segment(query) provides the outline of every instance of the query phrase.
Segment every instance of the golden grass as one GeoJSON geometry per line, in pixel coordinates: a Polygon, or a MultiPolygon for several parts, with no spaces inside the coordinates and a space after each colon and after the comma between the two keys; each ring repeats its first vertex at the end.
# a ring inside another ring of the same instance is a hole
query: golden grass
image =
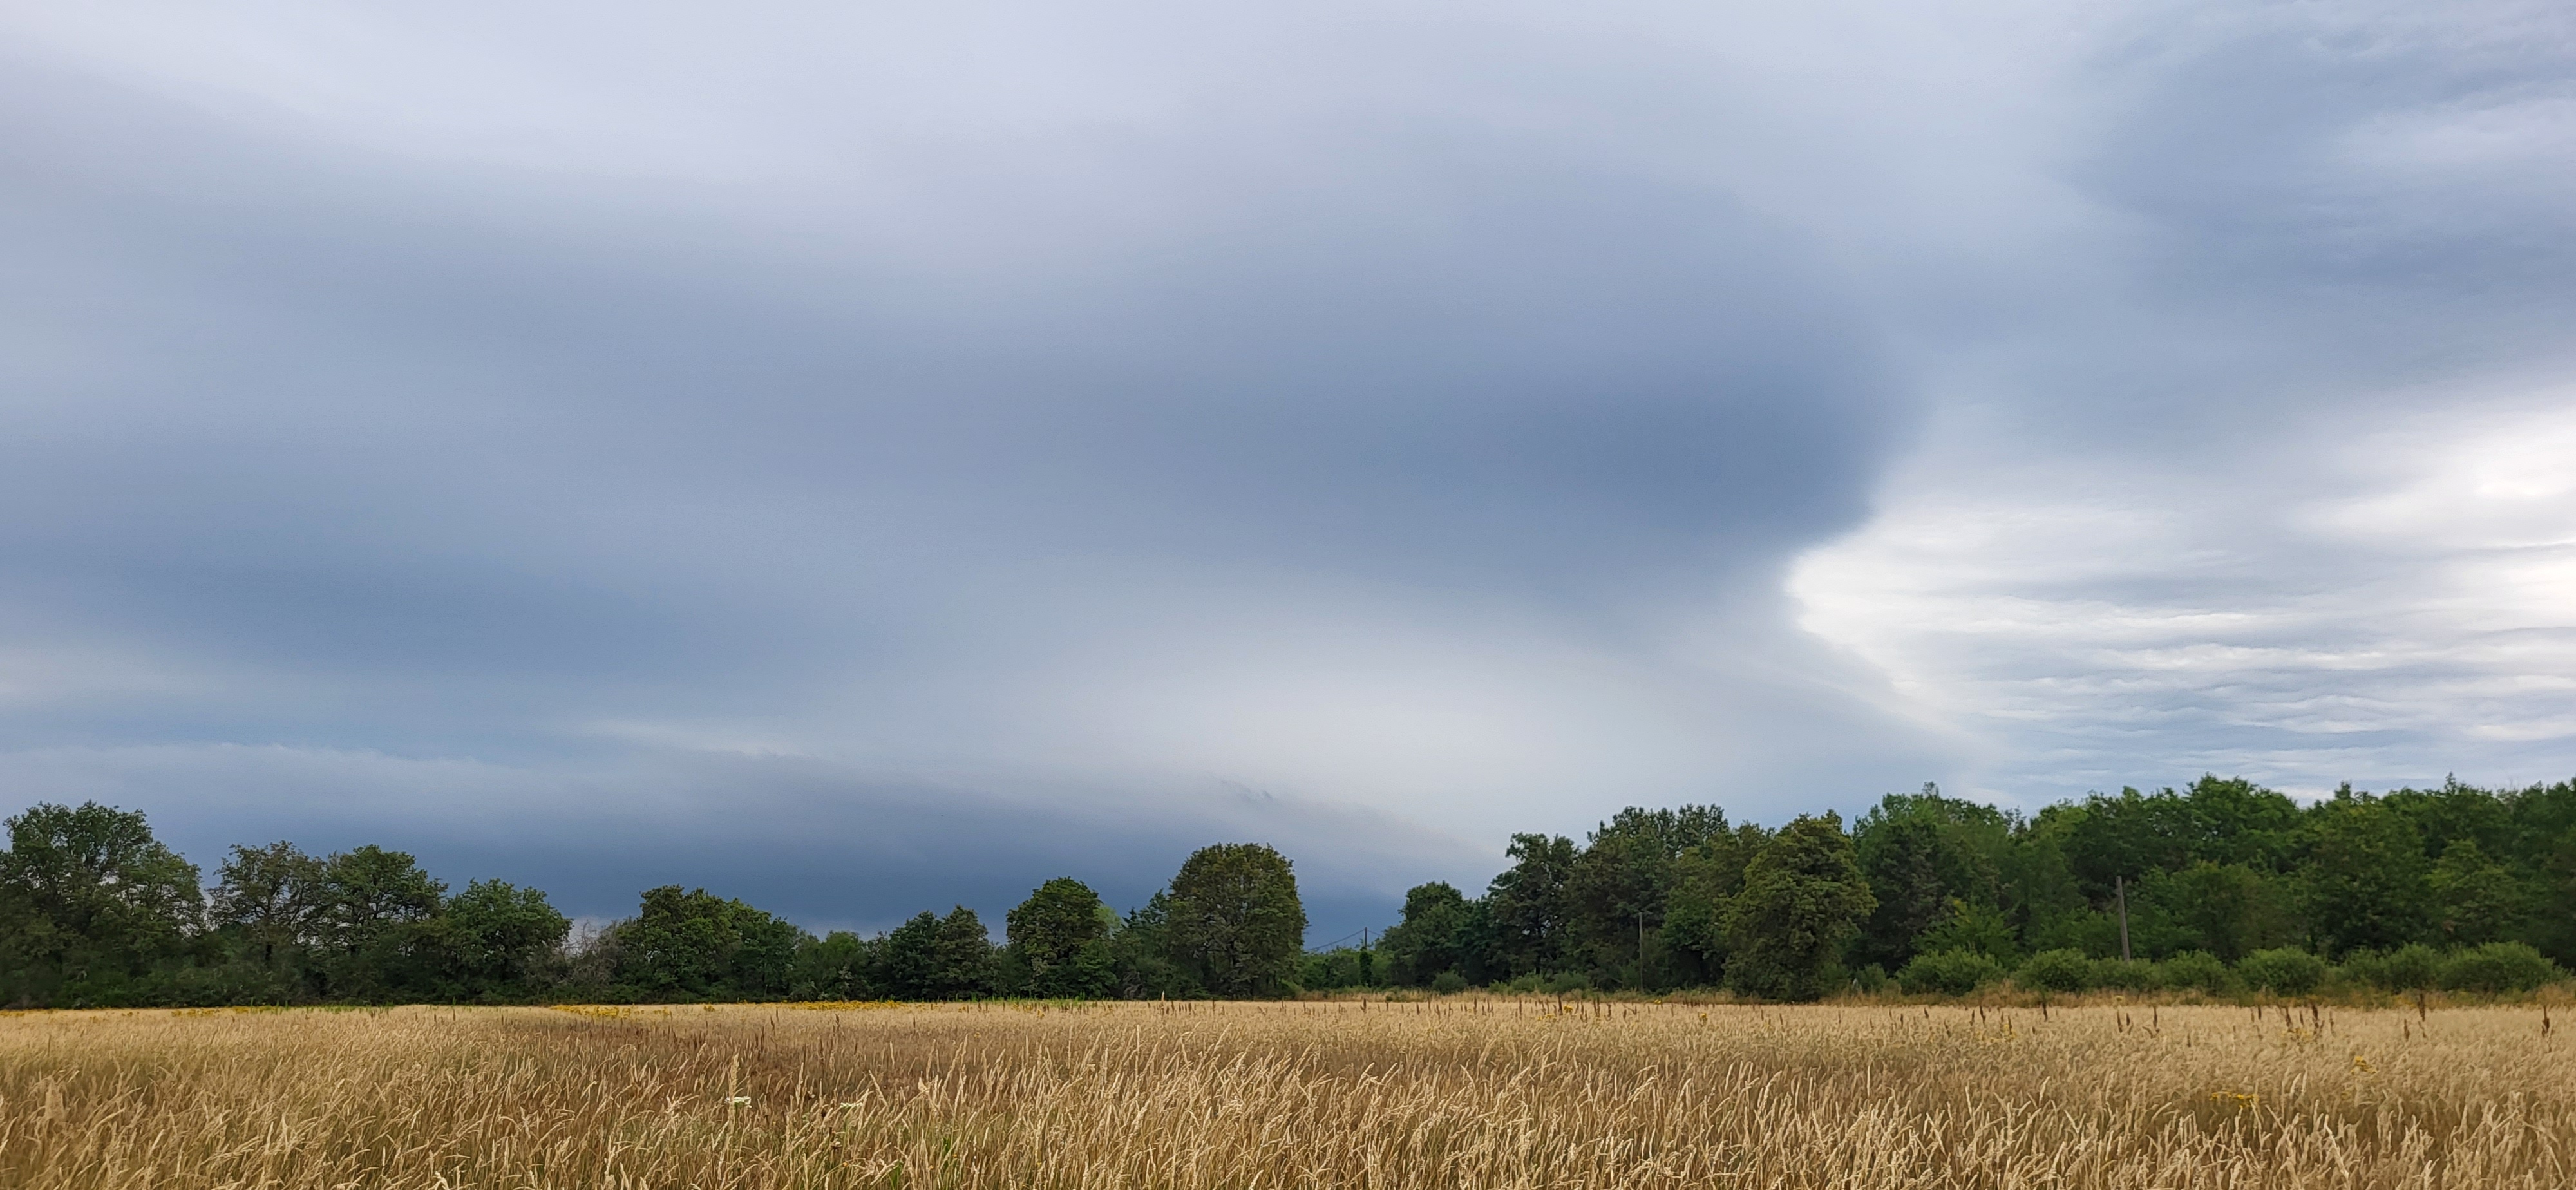
{"type": "Polygon", "coordinates": [[[36,1013],[0,1019],[0,1186],[100,1190],[134,1187],[1202,1187],[1769,1186],[1802,1187],[2551,1187],[2576,1184],[2576,1061],[2529,1007],[2401,1011],[2262,1012],[2216,1007],[2014,1009],[1616,1005],[1559,1014],[1550,1002],[1455,999],[1425,1004],[731,1007],[36,1013]]]}

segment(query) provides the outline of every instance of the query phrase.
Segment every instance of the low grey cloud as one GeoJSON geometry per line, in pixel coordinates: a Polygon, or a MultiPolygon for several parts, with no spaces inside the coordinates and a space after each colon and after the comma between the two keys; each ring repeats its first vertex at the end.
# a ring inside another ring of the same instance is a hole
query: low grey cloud
{"type": "Polygon", "coordinates": [[[1264,837],[1299,860],[1324,933],[1378,921],[1416,879],[1483,880],[1511,829],[1578,830],[1624,804],[1706,800],[1764,820],[1936,780],[2018,801],[2228,769],[2311,789],[2328,777],[2536,776],[2570,761],[2564,618],[2547,595],[2572,519],[2551,480],[2565,286],[2567,37],[2547,8],[2254,7],[1741,13],[1647,4],[1588,14],[1428,5],[1223,15],[1152,6],[1078,13],[451,9],[315,19],[277,9],[21,12],[0,93],[1,222],[15,282],[0,299],[0,778],[29,798],[98,796],[148,808],[201,862],[235,840],[401,843],[463,875],[511,874],[597,915],[666,880],[746,894],[811,923],[874,926],[957,900],[994,913],[1047,875],[1076,873],[1132,904],[1199,841],[1264,837]],[[2506,479],[2544,494],[2492,499],[2497,442],[2524,444],[2506,479]]]}

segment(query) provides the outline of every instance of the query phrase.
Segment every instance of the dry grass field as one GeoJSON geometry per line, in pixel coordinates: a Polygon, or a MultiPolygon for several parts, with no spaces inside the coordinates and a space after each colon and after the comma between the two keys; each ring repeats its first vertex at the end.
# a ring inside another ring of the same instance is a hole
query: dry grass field
{"type": "Polygon", "coordinates": [[[0,1185],[90,1190],[136,1187],[1449,1187],[1522,1186],[2065,1187],[2555,1187],[2576,1184],[2576,1061],[2536,1008],[2300,1013],[2209,1007],[2022,1009],[1616,1005],[1559,1013],[1553,1003],[1457,999],[1429,1004],[788,1007],[33,1013],[0,1018],[0,1185]]]}

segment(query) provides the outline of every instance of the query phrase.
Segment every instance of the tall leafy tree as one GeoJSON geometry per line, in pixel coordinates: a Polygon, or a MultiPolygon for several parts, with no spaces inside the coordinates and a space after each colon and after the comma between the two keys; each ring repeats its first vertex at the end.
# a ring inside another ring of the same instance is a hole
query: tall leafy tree
{"type": "Polygon", "coordinates": [[[993,990],[994,949],[988,931],[974,911],[961,905],[940,921],[937,937],[937,991],[940,998],[963,998],[990,994],[993,990]]]}
{"type": "Polygon", "coordinates": [[[2185,951],[2205,951],[2231,963],[2257,951],[2297,943],[2296,908],[2283,881],[2247,864],[2200,861],[2175,872],[2151,872],[2135,887],[2133,930],[2136,954],[2154,959],[2185,951]]]}
{"type": "Polygon", "coordinates": [[[1591,832],[1565,875],[1565,904],[1570,943],[1586,952],[1590,965],[1613,982],[1633,985],[1653,982],[1659,974],[1658,947],[1675,860],[1708,840],[1729,833],[1724,812],[1715,806],[1690,805],[1669,809],[1626,808],[1591,832]]]}
{"type": "Polygon", "coordinates": [[[0,857],[0,996],[10,1003],[71,1005],[118,1003],[150,994],[137,984],[158,968],[187,958],[192,934],[202,926],[203,900],[196,868],[155,839],[143,815],[89,802],[77,807],[43,803],[5,821],[10,846],[0,857]]]}
{"type": "Polygon", "coordinates": [[[2435,929],[2443,940],[2454,945],[2474,946],[2518,937],[2530,898],[2523,881],[2504,865],[2490,858],[2474,837],[2464,834],[2452,838],[2425,877],[2435,929]]]}
{"type": "Polygon", "coordinates": [[[684,890],[675,884],[645,891],[638,916],[611,928],[610,944],[616,953],[615,980],[629,995],[649,1000],[768,999],[784,993],[789,986],[803,933],[791,924],[736,899],[719,898],[702,889],[684,890]]]}
{"type": "Polygon", "coordinates": [[[1472,943],[1466,934],[1470,919],[1469,902],[1456,888],[1444,882],[1432,882],[1407,890],[1401,922],[1386,931],[1378,946],[1392,983],[1425,987],[1444,972],[1461,972],[1466,964],[1466,947],[1472,943]]]}
{"type": "Polygon", "coordinates": [[[1889,794],[1854,825],[1855,854],[1877,904],[1856,942],[1857,959],[1894,970],[1913,957],[1916,940],[1960,912],[2001,911],[2003,895],[2002,870],[2011,842],[2011,825],[1995,807],[1946,797],[1928,783],[1918,795],[1889,794]]]}
{"type": "Polygon", "coordinates": [[[1071,878],[1059,877],[1046,882],[1006,915],[1006,938],[1010,956],[1031,994],[1050,997],[1087,998],[1106,996],[1116,991],[1116,973],[1108,941],[1118,918],[1089,886],[1071,878]]]}
{"type": "Polygon", "coordinates": [[[2309,925],[2331,955],[2358,948],[2389,949],[2422,938],[2430,920],[2426,879],[2428,869],[2418,831],[2406,816],[2380,800],[2347,791],[2312,808],[2306,827],[2306,856],[2300,872],[2307,888],[2309,925]]]}
{"type": "Polygon", "coordinates": [[[1567,891],[1578,850],[1566,837],[1524,833],[1513,835],[1505,855],[1513,864],[1491,881],[1486,898],[1495,936],[1496,965],[1509,974],[1558,971],[1564,968],[1572,914],[1567,891]]]}
{"type": "Polygon", "coordinates": [[[250,948],[262,967],[273,969],[291,960],[314,935],[324,896],[324,864],[285,840],[264,846],[236,845],[218,869],[218,884],[211,897],[210,920],[215,927],[230,932],[250,948]]]}
{"type": "Polygon", "coordinates": [[[1222,996],[1271,996],[1286,991],[1302,954],[1306,919],[1290,862],[1269,846],[1257,844],[1225,844],[1202,848],[1190,856],[1169,885],[1167,943],[1177,962],[1191,972],[1206,990],[1222,996]]]}
{"type": "Polygon", "coordinates": [[[960,905],[944,918],[925,910],[887,934],[880,947],[877,982],[892,998],[923,1001],[957,999],[989,992],[993,959],[989,938],[976,913],[960,905]]]}
{"type": "Polygon", "coordinates": [[[1727,959],[1726,918],[1733,899],[1742,888],[1749,860],[1768,844],[1769,833],[1752,824],[1745,824],[1726,834],[1714,834],[1673,860],[1662,932],[1666,951],[1675,958],[1678,975],[1686,983],[1712,983],[1721,975],[1727,959]]]}
{"type": "Polygon", "coordinates": [[[1167,888],[1154,893],[1145,904],[1129,912],[1108,940],[1120,995],[1135,999],[1200,996],[1206,992],[1188,969],[1174,958],[1171,891],[1167,888]]]}
{"type": "Polygon", "coordinates": [[[1747,866],[1743,888],[1731,901],[1726,921],[1730,955],[1726,978],[1737,990],[1771,999],[1812,1000],[1822,996],[1841,977],[1840,952],[1876,904],[1837,814],[1799,817],[1785,826],[1747,866]]]}
{"type": "Polygon", "coordinates": [[[2064,813],[2064,853],[2087,898],[2098,907],[2111,904],[2116,885],[2136,881],[2149,871],[2178,869],[2188,865],[2204,842],[2202,824],[2188,801],[2170,789],[2147,795],[2134,788],[2124,788],[2117,797],[2094,794],[2064,813]]]}
{"type": "Polygon", "coordinates": [[[2192,821],[2190,856],[2193,861],[2224,865],[2233,864],[2254,872],[2279,872],[2290,862],[2300,815],[2299,806],[2288,797],[2240,778],[2223,779],[2207,773],[2183,793],[2192,821]]]}
{"type": "Polygon", "coordinates": [[[566,939],[571,922],[550,904],[543,891],[494,880],[477,880],[445,902],[435,937],[442,954],[441,973],[450,997],[495,1000],[521,999],[532,993],[540,966],[566,939]]]}
{"type": "Polygon", "coordinates": [[[878,945],[849,931],[834,931],[821,938],[799,943],[788,995],[794,1000],[863,1000],[882,995],[872,971],[878,960],[878,945]]]}
{"type": "Polygon", "coordinates": [[[411,854],[368,844],[322,860],[317,896],[309,922],[321,953],[317,963],[325,995],[370,1001],[429,994],[434,988],[440,964],[433,922],[444,905],[445,885],[425,872],[411,854]]]}

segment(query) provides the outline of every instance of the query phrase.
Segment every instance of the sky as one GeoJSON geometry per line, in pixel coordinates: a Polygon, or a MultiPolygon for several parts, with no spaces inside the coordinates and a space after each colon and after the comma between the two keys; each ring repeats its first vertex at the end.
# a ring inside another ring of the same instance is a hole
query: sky
{"type": "Polygon", "coordinates": [[[1267,841],[1295,861],[1318,941],[1390,920],[1406,886],[1437,878],[1480,889],[1513,831],[1580,833],[1623,806],[1710,803],[1766,824],[1933,783],[2011,808],[2219,772],[2292,792],[2576,777],[2576,11],[2561,3],[1313,4],[1294,7],[568,3],[548,5],[0,4],[0,802],[101,800],[135,809],[209,873],[231,843],[403,847],[445,879],[533,882],[574,915],[614,918],[649,884],[705,886],[820,928],[872,929],[961,902],[993,920],[1044,878],[1071,874],[1134,906],[1201,843],[1267,841]]]}

